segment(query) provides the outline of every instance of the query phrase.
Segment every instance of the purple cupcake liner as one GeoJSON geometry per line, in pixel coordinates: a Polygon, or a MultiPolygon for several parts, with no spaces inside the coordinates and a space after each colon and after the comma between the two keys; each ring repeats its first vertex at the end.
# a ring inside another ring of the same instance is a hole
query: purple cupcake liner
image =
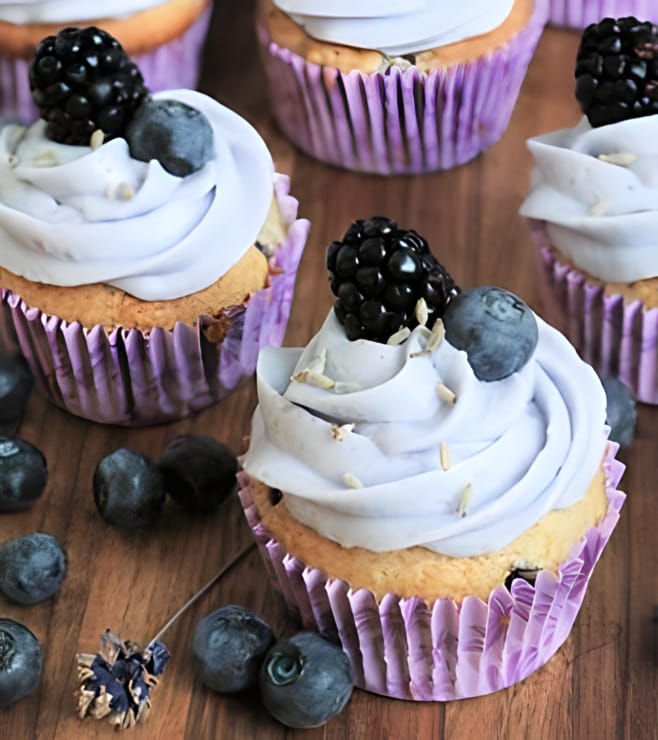
{"type": "Polygon", "coordinates": [[[596,23],[607,16],[615,18],[629,16],[634,16],[640,20],[658,23],[658,5],[655,0],[549,0],[549,22],[558,25],[574,29],[581,30],[592,23],[596,23]]]}
{"type": "Polygon", "coordinates": [[[584,274],[561,260],[552,247],[543,222],[531,220],[531,234],[537,251],[539,267],[544,279],[540,279],[540,293],[549,320],[566,335],[585,361],[592,365],[601,376],[614,375],[620,377],[633,391],[637,400],[650,404],[658,404],[658,308],[646,308],[640,299],[628,303],[621,294],[608,294],[603,283],[595,283],[584,274]]]}
{"type": "Polygon", "coordinates": [[[277,174],[274,181],[274,190],[283,220],[288,228],[286,240],[276,248],[269,262],[268,285],[252,294],[243,304],[223,310],[220,320],[201,316],[196,326],[177,323],[172,330],[157,327],[145,332],[135,329],[117,328],[109,332],[100,324],[87,329],[78,322],[70,323],[31,307],[12,291],[0,287],[0,343],[23,354],[33,372],[37,389],[55,404],[76,415],[102,423],[136,426],[173,421],[219,401],[254,373],[259,349],[264,346],[281,344],[291,309],[297,269],[310,227],[308,220],[296,218],[298,203],[289,193],[289,177],[277,174]],[[213,341],[213,332],[225,333],[220,341],[213,341]]]}
{"type": "MultiPolygon", "coordinates": [[[[201,54],[212,12],[212,4],[209,4],[194,23],[190,26],[178,37],[141,55],[136,55],[133,59],[139,66],[146,84],[152,92],[182,88],[187,89],[195,89],[200,75],[201,54]]],[[[39,119],[39,113],[32,99],[29,82],[28,74],[31,61],[7,55],[0,52],[0,117],[29,122],[39,119]]]]}
{"type": "Polygon", "coordinates": [[[403,70],[393,65],[384,72],[363,73],[355,69],[346,74],[335,68],[312,63],[272,41],[263,23],[259,27],[259,38],[270,86],[274,114],[281,129],[302,151],[319,160],[351,170],[389,175],[419,173],[450,168],[468,161],[496,142],[506,129],[528,66],[546,20],[546,0],[535,0],[535,7],[528,25],[505,44],[474,61],[424,73],[413,67],[403,70]]]}
{"type": "Polygon", "coordinates": [[[608,442],[604,463],[608,509],[602,520],[574,544],[567,559],[559,567],[558,574],[545,570],[539,572],[534,586],[520,579],[513,580],[511,589],[501,586],[492,591],[486,603],[471,595],[459,604],[443,597],[430,604],[419,598],[402,598],[390,593],[379,601],[366,589],[352,590],[347,583],[305,565],[269,535],[252,500],[248,475],[239,473],[241,502],[268,572],[287,603],[300,616],[303,628],[318,631],[340,643],[351,660],[356,687],[394,698],[421,701],[446,701],[485,695],[520,682],[546,663],[567,639],[580,608],[590,576],[618,520],[625,495],[616,489],[625,466],[614,458],[619,445],[608,442]]]}

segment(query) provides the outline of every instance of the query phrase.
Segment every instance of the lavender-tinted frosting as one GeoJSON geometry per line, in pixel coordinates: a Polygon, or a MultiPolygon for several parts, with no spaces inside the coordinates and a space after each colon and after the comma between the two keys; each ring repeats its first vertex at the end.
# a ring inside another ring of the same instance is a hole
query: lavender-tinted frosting
{"type": "Polygon", "coordinates": [[[464,352],[456,350],[445,339],[434,352],[425,352],[429,331],[418,327],[402,345],[390,346],[363,340],[350,342],[332,312],[306,349],[264,349],[257,368],[259,405],[253,417],[250,447],[242,463],[249,475],[285,492],[286,505],[297,519],[342,545],[382,551],[420,545],[451,556],[471,556],[502,549],[551,510],[568,507],[583,496],[600,465],[605,447],[605,396],[599,380],[562,335],[539,319],[539,343],[526,367],[506,379],[488,383],[477,380],[464,352]],[[339,383],[326,389],[290,378],[309,367],[339,383]],[[454,405],[436,388],[441,383],[457,396],[454,405]],[[449,451],[450,465],[441,460],[441,445],[449,451]]]}
{"type": "Polygon", "coordinates": [[[0,20],[16,24],[43,23],[64,23],[94,19],[124,17],[164,3],[167,0],[15,0],[11,2],[0,2],[0,20]]]}

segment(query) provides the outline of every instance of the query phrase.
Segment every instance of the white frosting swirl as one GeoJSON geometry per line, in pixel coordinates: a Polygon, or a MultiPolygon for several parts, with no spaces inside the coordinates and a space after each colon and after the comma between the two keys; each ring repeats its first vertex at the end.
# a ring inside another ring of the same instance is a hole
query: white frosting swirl
{"type": "Polygon", "coordinates": [[[231,268],[255,241],[268,213],[273,191],[273,162],[265,144],[254,128],[234,112],[199,92],[180,90],[155,94],[156,99],[176,99],[203,112],[215,131],[215,157],[196,172],[183,178],[167,173],[156,159],[146,163],[130,158],[127,142],[120,137],[95,148],[54,144],[45,138],[43,120],[28,129],[7,125],[0,134],[0,261],[7,270],[33,281],[62,286],[108,283],[144,300],[172,299],[196,292],[212,284],[231,268]]]}
{"type": "Polygon", "coordinates": [[[16,24],[45,23],[65,23],[105,18],[121,18],[163,3],[167,0],[15,0],[11,2],[0,2],[0,20],[16,24]]]}
{"type": "Polygon", "coordinates": [[[390,56],[398,56],[443,46],[489,32],[503,23],[511,11],[515,0],[402,0],[274,0],[276,6],[288,14],[312,36],[320,40],[354,47],[378,50],[390,56]]]}
{"type": "Polygon", "coordinates": [[[521,215],[545,221],[549,239],[578,267],[594,277],[611,282],[628,282],[658,276],[658,251],[655,246],[658,229],[658,114],[629,120],[593,129],[584,117],[577,126],[529,139],[528,145],[536,164],[531,191],[521,208],[521,215]]]}
{"type": "Polygon", "coordinates": [[[360,546],[377,552],[420,545],[451,556],[472,556],[501,549],[552,510],[570,506],[584,495],[602,460],[605,444],[605,395],[598,379],[561,334],[538,318],[539,340],[535,354],[522,370],[499,382],[478,381],[465,355],[444,340],[432,354],[425,351],[428,329],[416,328],[409,339],[398,347],[362,340],[350,342],[332,312],[305,350],[267,348],[261,352],[257,370],[259,405],[253,417],[250,447],[242,464],[251,476],[283,491],[288,508],[297,519],[344,546],[360,546]],[[290,379],[292,375],[321,361],[326,350],[325,376],[362,388],[342,393],[350,387],[325,389],[290,379]],[[456,403],[445,402],[436,389],[440,382],[456,393],[456,403]],[[440,460],[441,442],[449,448],[452,464],[443,471],[440,460]],[[469,484],[473,488],[468,502],[462,497],[469,484]],[[345,481],[359,481],[363,487],[349,488],[345,481]],[[352,431],[337,427],[354,423],[352,431]],[[460,504],[466,507],[466,516],[460,516],[460,504]]]}

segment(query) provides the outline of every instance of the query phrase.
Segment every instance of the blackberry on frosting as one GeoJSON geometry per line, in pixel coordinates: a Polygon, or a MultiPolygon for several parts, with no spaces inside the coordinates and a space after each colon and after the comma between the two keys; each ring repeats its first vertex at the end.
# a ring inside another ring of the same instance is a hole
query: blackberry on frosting
{"type": "Polygon", "coordinates": [[[632,16],[618,19],[606,18],[585,28],[578,53],[575,72],[576,82],[576,96],[591,125],[597,127],[632,118],[658,113],[658,29],[651,22],[641,22],[632,16]]]}

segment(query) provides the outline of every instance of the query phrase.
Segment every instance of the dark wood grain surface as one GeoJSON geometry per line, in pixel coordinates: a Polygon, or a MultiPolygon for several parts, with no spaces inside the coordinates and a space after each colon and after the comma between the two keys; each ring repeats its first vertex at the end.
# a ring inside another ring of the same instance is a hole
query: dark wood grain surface
{"type": "MultiPolygon", "coordinates": [[[[153,713],[146,724],[133,731],[136,738],[234,739],[253,738],[343,739],[416,738],[462,740],[497,738],[649,739],[658,737],[658,660],[651,605],[658,602],[657,519],[658,410],[641,407],[635,445],[621,456],[629,467],[620,487],[629,493],[621,521],[592,580],[585,602],[570,639],[548,665],[523,683],[491,696],[448,704],[395,701],[356,691],[345,713],[320,729],[290,731],[269,718],[255,695],[224,697],[205,689],[196,677],[188,643],[196,621],[217,606],[234,601],[261,613],[278,632],[293,629],[280,600],[270,586],[258,554],[253,551],[178,621],[164,638],[174,656],[154,697],[153,713]]],[[[77,719],[74,700],[76,651],[96,651],[99,634],[108,626],[123,637],[146,642],[173,612],[251,538],[236,499],[231,499],[205,520],[183,518],[171,511],[150,533],[130,537],[106,525],[95,512],[90,481],[99,458],[119,447],[133,447],[155,457],[172,437],[185,432],[213,434],[235,451],[240,450],[256,400],[253,380],[215,408],[175,424],[136,431],[91,424],[62,412],[33,393],[17,433],[45,451],[51,475],[45,496],[29,511],[0,518],[0,542],[38,529],[58,536],[69,553],[69,574],[55,599],[26,609],[0,601],[0,614],[25,622],[44,643],[45,660],[40,690],[0,715],[0,739],[109,737],[112,731],[107,723],[77,719]]],[[[278,170],[292,175],[292,190],[313,226],[300,270],[286,344],[304,344],[321,323],[331,303],[323,265],[324,245],[341,234],[353,218],[383,213],[427,236],[434,252],[463,286],[492,282],[515,290],[540,312],[533,255],[526,226],[516,212],[527,189],[531,164],[524,142],[531,135],[574,123],[579,116],[573,97],[572,66],[579,37],[574,32],[546,30],[530,68],[508,131],[497,145],[474,162],[449,172],[415,177],[382,178],[342,172],[309,160],[282,138],[272,123],[250,18],[251,0],[221,0],[216,6],[205,55],[202,89],[240,112],[257,126],[272,150],[278,170]]]]}

